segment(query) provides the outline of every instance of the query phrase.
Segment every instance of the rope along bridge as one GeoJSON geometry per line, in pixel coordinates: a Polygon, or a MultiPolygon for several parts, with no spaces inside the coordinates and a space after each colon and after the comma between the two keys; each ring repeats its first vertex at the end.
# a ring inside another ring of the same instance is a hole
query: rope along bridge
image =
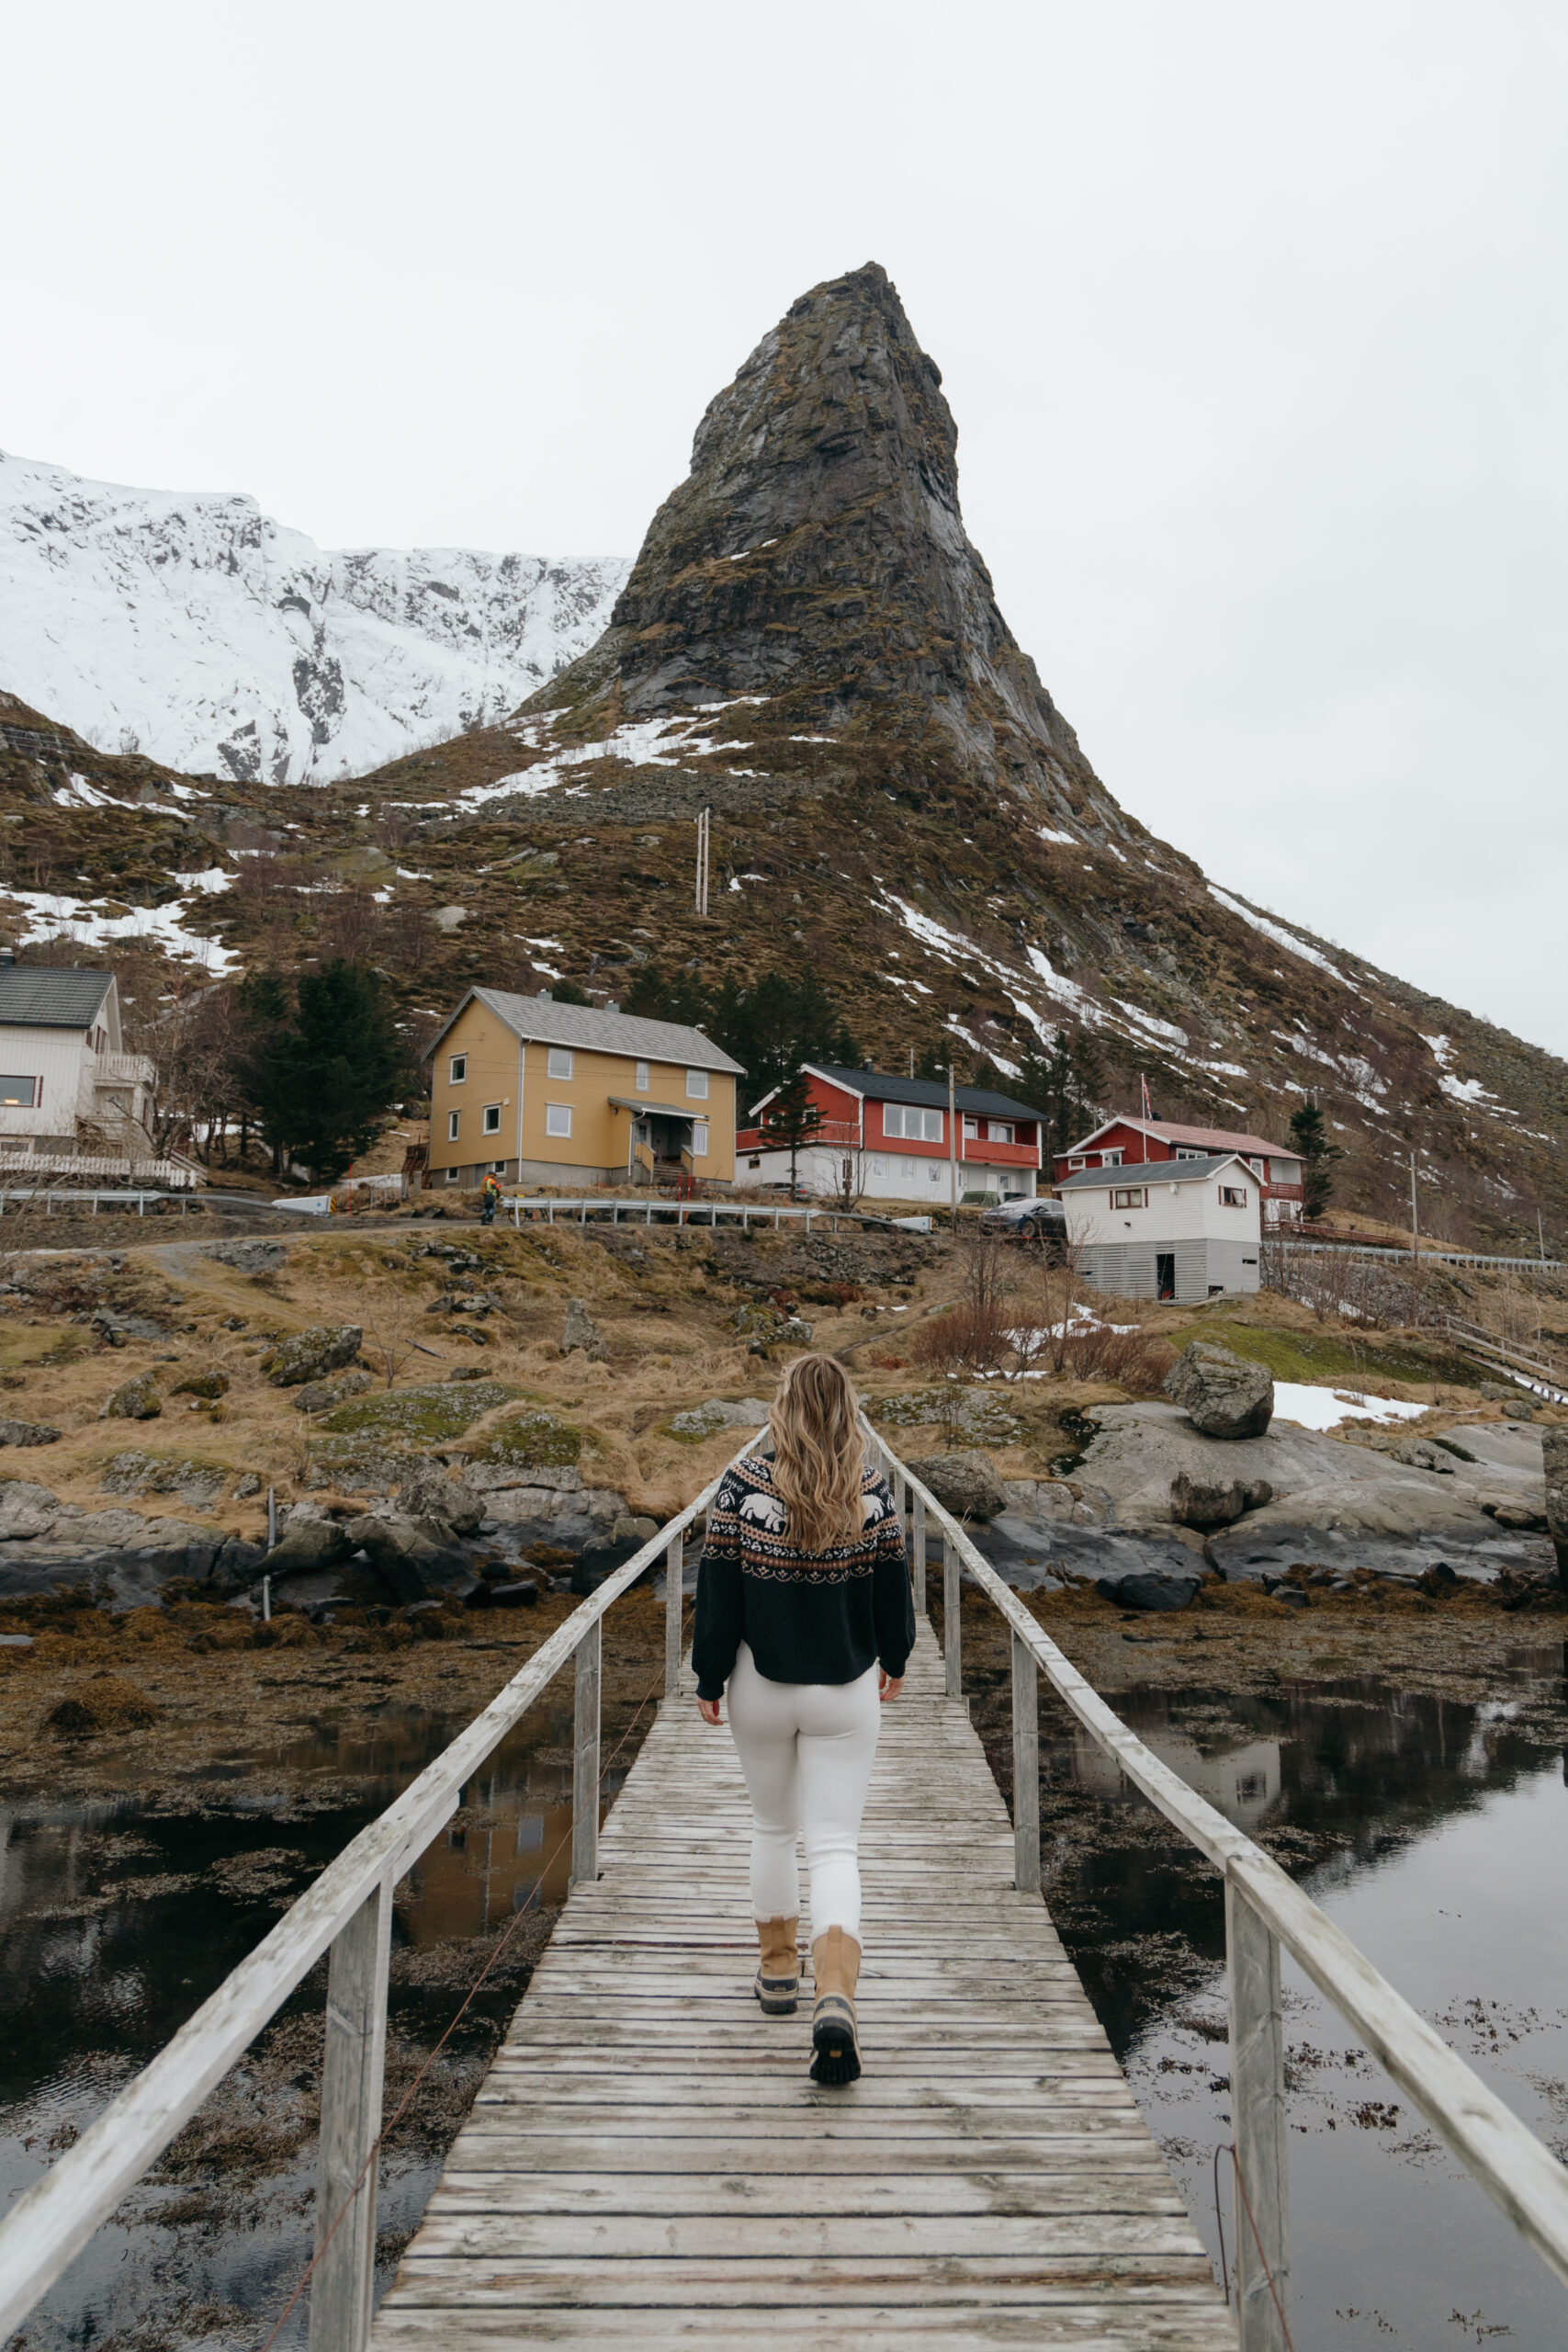
{"type": "Polygon", "coordinates": [[[928,1535],[942,1536],[943,1650],[922,1622],[906,1692],[885,1718],[864,1839],[867,1951],[859,2002],[866,2074],[847,2090],[809,2084],[805,2018],[763,2020],[751,1997],[744,1792],[728,1738],[699,1724],[682,1663],[684,1533],[716,1489],[716,1480],[573,1613],[468,1728],[337,1860],[0,2225],[0,2339],[18,2325],[322,1954],[330,1952],[314,2255],[308,2283],[310,2352],[480,2351],[536,2342],[742,2345],[758,2333],[814,2352],[925,2340],[945,2347],[1072,2345],[1100,2352],[1291,2351],[1286,2108],[1279,1955],[1286,1948],[1540,2256],[1568,2284],[1568,2174],[1274,1862],[1141,1744],[1091,1690],[913,1474],[867,1431],[911,1517],[916,1610],[925,1619],[928,1535]],[[1127,1777],[1224,1877],[1236,2201],[1235,2313],[1230,2311],[1040,1899],[1037,1721],[1040,1674],[1127,1777]],[[372,2322],[377,2173],[394,1887],[451,1816],[488,1755],[569,1664],[575,1672],[573,1892],[390,2290],[372,2322]],[[661,1554],[667,1566],[666,1702],[602,1831],[599,1697],[603,1619],[661,1554]],[[1010,1826],[962,1702],[960,1577],[975,1583],[1010,1627],[1016,1819],[1010,1826]]]}

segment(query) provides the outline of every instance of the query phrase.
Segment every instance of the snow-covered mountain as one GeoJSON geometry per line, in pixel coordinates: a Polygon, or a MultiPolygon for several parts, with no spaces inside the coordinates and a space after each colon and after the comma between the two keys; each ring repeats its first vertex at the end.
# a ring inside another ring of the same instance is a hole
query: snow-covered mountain
{"type": "Polygon", "coordinates": [[[151,492],[86,480],[63,469],[0,453],[0,684],[62,720],[105,752],[140,752],[175,769],[255,783],[333,782],[502,717],[598,639],[630,567],[624,559],[576,560],[457,549],[322,551],[304,535],[276,524],[243,493],[151,492]]]}

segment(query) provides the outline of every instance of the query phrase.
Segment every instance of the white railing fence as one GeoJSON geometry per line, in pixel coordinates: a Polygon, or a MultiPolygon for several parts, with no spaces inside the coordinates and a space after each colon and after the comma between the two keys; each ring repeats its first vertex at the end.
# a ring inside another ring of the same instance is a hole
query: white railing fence
{"type": "Polygon", "coordinates": [[[52,2168],[27,2189],[0,2225],[0,2342],[8,2337],[260,2032],[324,1951],[329,1957],[316,2205],[316,2258],[310,2290],[309,2352],[364,2352],[371,2318],[379,2137],[394,1888],[459,1806],[463,1789],[563,1667],[575,1665],[571,1883],[598,1876],[602,1622],[612,1606],[662,1555],[666,1570],[665,1698],[680,1694],[684,1535],[718,1487],[716,1477],[555,1631],[476,1720],[333,1862],[52,2168]]]}
{"type": "Polygon", "coordinates": [[[1568,2172],[1271,1859],[1192,1790],[1120,1721],[984,1558],[963,1528],[867,1423],[867,1437],[892,1482],[897,1504],[912,1498],[911,1561],[917,1609],[926,1610],[928,1531],[934,1520],[943,1540],[943,1633],[946,1693],[962,1696],[961,1582],[965,1573],[1006,1621],[1011,1635],[1016,1884],[1030,1892],[1041,1888],[1036,1688],[1040,1672],[1122,1771],[1224,1877],[1233,2132],[1236,2171],[1249,2224],[1237,2226],[1236,2292],[1242,2352],[1287,2352],[1290,2275],[1285,2079],[1280,1954],[1285,1948],[1559,2278],[1568,2285],[1568,2172]]]}

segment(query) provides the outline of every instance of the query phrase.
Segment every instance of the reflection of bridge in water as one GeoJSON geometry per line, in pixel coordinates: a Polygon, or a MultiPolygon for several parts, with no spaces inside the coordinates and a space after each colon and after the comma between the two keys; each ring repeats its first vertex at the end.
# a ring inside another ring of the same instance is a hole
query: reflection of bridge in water
{"type": "Polygon", "coordinates": [[[1213,1746],[1161,1729],[1145,1744],[1107,1709],[925,1488],[868,1432],[911,1510],[916,1607],[924,1617],[927,1527],[943,1533],[943,1653],[922,1623],[907,1695],[886,1721],[866,1826],[867,1955],[862,1983],[866,2074],[846,2091],[808,2083],[805,2020],[762,2020],[749,1993],[755,1950],[745,1916],[747,1812],[731,1748],[700,1727],[682,1687],[683,1534],[712,1487],[558,1627],[490,1707],[352,1844],[0,2226],[0,2334],[16,2326],[326,1950],[331,1951],[310,2340],[316,2352],[437,2344],[453,2352],[525,2341],[737,2345],[769,2337],[833,2352],[869,2342],[1209,2352],[1286,2352],[1290,2281],[1280,1954],[1286,1948],[1557,2275],[1568,2280],[1568,2175],[1245,1832],[1280,1793],[1280,1743],[1268,1735],[1213,1746]],[[1235,2316],[1226,2311],[1195,2233],[1039,1896],[1039,1674],[1076,1718],[1086,1770],[1126,1780],[1224,1878],[1235,2175],[1235,2316]],[[460,1806],[507,1734],[569,1661],[575,1668],[570,1900],[371,2330],[388,1964],[394,1888],[417,1867],[439,1911],[492,1920],[538,1869],[536,1857],[493,1852],[476,1879],[460,1806]],[[667,1560],[666,1703],[601,1835],[600,1663],[603,1617],[662,1551],[667,1560]],[[1010,1826],[962,1701],[960,1575],[994,1604],[1011,1630],[1015,1818],[1010,1826]]]}

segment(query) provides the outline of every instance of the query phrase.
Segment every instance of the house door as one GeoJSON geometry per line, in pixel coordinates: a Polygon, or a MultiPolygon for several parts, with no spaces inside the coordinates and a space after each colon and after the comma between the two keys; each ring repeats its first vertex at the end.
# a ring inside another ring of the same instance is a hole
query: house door
{"type": "Polygon", "coordinates": [[[1176,1294],[1176,1263],[1174,1252],[1157,1252],[1156,1261],[1157,1297],[1161,1300],[1174,1300],[1176,1294]]]}

